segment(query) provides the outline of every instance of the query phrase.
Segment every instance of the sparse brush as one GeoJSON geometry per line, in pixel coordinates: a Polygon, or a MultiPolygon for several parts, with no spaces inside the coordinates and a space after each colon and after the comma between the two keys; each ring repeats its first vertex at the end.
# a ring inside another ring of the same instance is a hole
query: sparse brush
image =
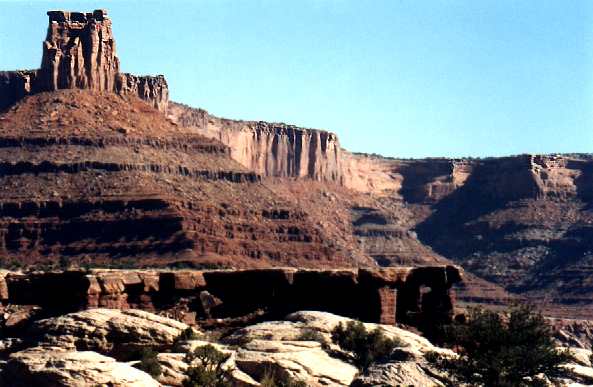
{"type": "Polygon", "coordinates": [[[133,366],[147,373],[156,379],[162,374],[162,368],[160,364],[157,359],[158,353],[150,349],[144,349],[140,350],[140,362],[133,366]]]}
{"type": "Polygon", "coordinates": [[[230,358],[230,354],[225,354],[218,350],[212,345],[209,344],[198,348],[193,351],[186,354],[185,362],[196,365],[189,367],[186,373],[187,377],[183,382],[183,387],[232,387],[230,374],[230,370],[224,368],[224,364],[230,358]]]}
{"type": "Polygon", "coordinates": [[[173,349],[174,351],[179,352],[181,349],[182,344],[188,341],[192,340],[196,340],[200,338],[199,334],[192,328],[188,327],[179,334],[175,339],[173,343],[173,349]]]}
{"type": "Polygon", "coordinates": [[[304,381],[296,380],[286,375],[282,376],[271,368],[267,368],[261,381],[260,382],[260,387],[307,387],[307,385],[304,381]]]}
{"type": "Polygon", "coordinates": [[[295,339],[298,341],[314,341],[320,343],[322,347],[324,349],[329,347],[329,343],[325,337],[321,332],[311,329],[306,329],[301,332],[301,334],[295,339]]]}
{"type": "Polygon", "coordinates": [[[332,340],[344,350],[352,352],[354,359],[354,363],[361,371],[366,372],[373,363],[389,360],[389,359],[395,348],[407,345],[397,338],[393,339],[386,337],[384,332],[380,327],[368,332],[363,323],[358,321],[350,321],[344,326],[341,322],[332,332],[332,340]]]}

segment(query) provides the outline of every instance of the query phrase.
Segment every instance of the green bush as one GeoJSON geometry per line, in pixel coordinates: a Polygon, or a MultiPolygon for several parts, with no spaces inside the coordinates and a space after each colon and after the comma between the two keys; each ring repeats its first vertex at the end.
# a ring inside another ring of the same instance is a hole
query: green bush
{"type": "Polygon", "coordinates": [[[444,358],[435,353],[424,355],[428,361],[449,372],[460,383],[467,383],[473,386],[504,387],[539,386],[542,382],[538,375],[543,374],[549,377],[555,377],[567,373],[559,366],[572,358],[568,351],[558,352],[555,348],[551,329],[541,314],[524,305],[518,305],[513,307],[506,313],[502,314],[478,308],[470,310],[467,323],[451,325],[450,329],[455,349],[459,355],[458,359],[444,358]]]}
{"type": "Polygon", "coordinates": [[[196,348],[194,351],[187,354],[185,359],[188,364],[197,363],[196,365],[189,367],[186,373],[187,377],[183,382],[183,387],[228,387],[232,386],[229,371],[223,368],[224,363],[228,360],[230,356],[219,351],[213,345],[208,345],[196,348]]]}
{"type": "Polygon", "coordinates": [[[352,352],[354,357],[354,363],[361,371],[366,372],[370,365],[376,362],[384,361],[388,360],[394,349],[403,346],[402,342],[396,339],[391,339],[386,337],[382,329],[377,328],[372,331],[368,332],[363,323],[356,321],[349,321],[345,327],[340,323],[332,332],[332,340],[344,350],[352,352]]]}
{"type": "Polygon", "coordinates": [[[142,349],[140,352],[140,362],[133,366],[147,373],[156,379],[160,376],[162,372],[162,368],[157,359],[158,353],[150,349],[142,349]]]}

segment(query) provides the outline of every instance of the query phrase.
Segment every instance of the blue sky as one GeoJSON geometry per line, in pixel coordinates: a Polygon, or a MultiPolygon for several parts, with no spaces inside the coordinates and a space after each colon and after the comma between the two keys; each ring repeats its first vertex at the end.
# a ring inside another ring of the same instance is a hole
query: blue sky
{"type": "Polygon", "coordinates": [[[164,74],[169,82],[172,99],[230,118],[276,121],[335,131],[344,147],[350,150],[398,157],[457,156],[492,156],[525,153],[593,152],[593,0],[534,0],[429,0],[346,1],[342,0],[258,1],[203,0],[199,1],[53,1],[0,1],[0,69],[37,68],[41,58],[41,43],[45,35],[48,9],[90,10],[104,7],[110,11],[123,70],[140,74],[164,74]]]}

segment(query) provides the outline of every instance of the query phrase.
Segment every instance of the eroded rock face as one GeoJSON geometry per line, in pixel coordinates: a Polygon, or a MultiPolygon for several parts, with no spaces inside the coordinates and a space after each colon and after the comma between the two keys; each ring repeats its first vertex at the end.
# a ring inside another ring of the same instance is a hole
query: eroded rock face
{"type": "Polygon", "coordinates": [[[284,341],[254,340],[245,345],[237,352],[235,362],[238,368],[257,379],[261,380],[266,369],[273,369],[294,379],[305,381],[308,386],[348,386],[358,371],[355,367],[340,360],[330,357],[321,347],[320,343],[308,341],[284,341]]]}
{"type": "Polygon", "coordinates": [[[186,266],[260,267],[264,266],[343,267],[352,265],[302,209],[282,198],[261,183],[261,176],[245,168],[229,157],[229,147],[174,124],[160,112],[138,99],[104,92],[70,89],[27,96],[0,117],[0,252],[24,263],[65,260],[79,261],[87,257],[95,263],[115,264],[114,257],[126,257],[123,262],[162,267],[175,260],[186,266]]]}
{"type": "MultiPolygon", "coordinates": [[[[162,312],[192,324],[196,319],[237,318],[260,312],[279,318],[297,310],[319,310],[340,314],[361,320],[395,325],[396,320],[419,325],[423,321],[430,323],[451,321],[455,299],[450,292],[451,287],[462,280],[460,270],[454,266],[413,267],[347,270],[305,270],[289,269],[176,271],[138,270],[72,270],[63,272],[9,273],[0,278],[0,288],[7,288],[1,300],[12,305],[37,305],[46,313],[71,312],[89,308],[116,308],[124,310],[93,309],[40,321],[34,325],[36,332],[53,332],[52,336],[63,335],[72,336],[74,341],[94,325],[125,332],[125,337],[142,342],[152,322],[158,327],[164,324],[164,333],[146,339],[165,342],[171,339],[172,332],[183,328],[168,319],[151,321],[147,313],[125,309],[134,308],[162,312]],[[431,291],[421,293],[421,286],[431,287],[431,291]]],[[[103,329],[90,336],[92,342],[102,342],[103,329]]],[[[16,318],[23,308],[17,307],[14,314],[16,318]]],[[[7,318],[13,318],[9,312],[7,318]]]]}
{"type": "Polygon", "coordinates": [[[42,65],[39,74],[43,89],[50,91],[68,88],[77,88],[107,91],[114,90],[116,76],[119,72],[119,60],[116,55],[115,41],[112,34],[111,21],[104,10],[97,10],[91,13],[56,11],[48,11],[49,25],[46,39],[43,45],[42,65]]]}
{"type": "Polygon", "coordinates": [[[1,377],[0,385],[4,386],[23,387],[35,386],[42,387],[72,386],[93,387],[100,385],[138,387],[157,387],[161,385],[147,374],[129,365],[118,362],[114,359],[91,351],[83,351],[79,352],[65,349],[60,347],[34,347],[12,354],[4,368],[1,377]]]}
{"type": "Polygon", "coordinates": [[[342,178],[341,163],[341,150],[337,136],[333,133],[327,131],[301,128],[281,123],[276,123],[245,121],[237,121],[219,118],[208,114],[205,110],[191,108],[182,104],[171,103],[168,112],[169,116],[181,125],[195,129],[200,133],[208,137],[217,139],[231,148],[231,157],[246,167],[265,176],[274,177],[285,177],[306,178],[315,180],[340,183],[342,178]]]}
{"type": "Polygon", "coordinates": [[[97,91],[115,92],[121,95],[134,95],[148,102],[160,111],[166,111],[168,102],[168,86],[164,76],[137,76],[120,72],[120,63],[116,53],[116,46],[111,23],[106,10],[96,10],[90,13],[59,11],[48,11],[49,23],[46,38],[44,42],[41,68],[37,70],[0,72],[0,110],[3,110],[29,94],[62,89],[87,89],[97,91]]]}
{"type": "MultiPolygon", "coordinates": [[[[309,386],[349,386],[355,380],[358,370],[338,356],[329,356],[326,349],[329,344],[329,350],[340,352],[340,348],[331,343],[331,332],[339,323],[346,324],[350,319],[323,312],[301,311],[287,316],[285,321],[264,322],[241,329],[226,339],[229,344],[239,344],[240,348],[236,353],[235,363],[238,368],[260,381],[266,368],[273,369],[294,379],[305,381],[309,386]],[[315,341],[301,341],[304,333],[314,332],[325,340],[325,346],[315,341]]],[[[365,324],[368,329],[374,329],[380,325],[387,337],[400,339],[406,346],[401,348],[411,360],[406,362],[390,362],[382,367],[393,367],[388,371],[382,372],[378,368],[372,382],[386,381],[387,385],[398,385],[393,383],[400,380],[408,383],[403,385],[443,385],[417,364],[422,364],[426,369],[430,369],[423,359],[424,353],[434,351],[450,356],[454,356],[451,351],[435,347],[425,339],[413,333],[391,326],[372,324],[365,324]],[[397,376],[389,379],[384,372],[391,372],[397,376]]],[[[368,378],[363,383],[372,383],[368,378]]],[[[365,386],[374,384],[359,384],[365,386]]]]}
{"type": "Polygon", "coordinates": [[[1,111],[9,107],[19,100],[33,92],[34,88],[34,83],[37,76],[37,70],[31,70],[29,71],[0,71],[0,111],[1,111]]]}
{"type": "Polygon", "coordinates": [[[62,347],[97,351],[103,353],[116,353],[142,347],[163,348],[172,345],[175,339],[183,330],[189,328],[186,324],[150,313],[138,310],[93,309],[89,309],[84,311],[38,321],[33,326],[31,331],[34,336],[39,337],[40,342],[62,347]]]}

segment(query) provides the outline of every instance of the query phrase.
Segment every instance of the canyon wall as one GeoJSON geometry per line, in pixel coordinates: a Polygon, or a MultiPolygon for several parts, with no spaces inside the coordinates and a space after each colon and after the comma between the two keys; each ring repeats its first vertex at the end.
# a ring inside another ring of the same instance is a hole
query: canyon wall
{"type": "Polygon", "coordinates": [[[0,72],[0,110],[6,109],[27,95],[45,91],[76,88],[119,93],[123,95],[135,95],[162,111],[166,111],[168,100],[168,86],[163,76],[136,76],[120,72],[120,63],[116,53],[116,47],[110,20],[105,10],[96,10],[91,13],[56,11],[48,11],[49,23],[46,39],[43,43],[43,55],[40,69],[35,70],[0,72]]]}
{"type": "Polygon", "coordinates": [[[341,150],[337,136],[333,133],[321,130],[307,129],[281,123],[275,123],[248,121],[239,121],[220,118],[210,115],[205,110],[192,108],[179,104],[171,103],[168,111],[169,117],[181,125],[191,128],[201,134],[211,138],[215,138],[231,148],[231,157],[246,167],[264,176],[273,177],[306,178],[314,180],[340,183],[342,179],[341,159],[341,150]]]}
{"type": "Polygon", "coordinates": [[[468,183],[482,195],[495,200],[515,200],[523,198],[536,198],[551,197],[566,198],[593,194],[593,184],[590,180],[593,166],[593,158],[587,155],[524,155],[479,159],[447,159],[443,158],[415,159],[397,159],[365,154],[356,154],[342,151],[343,182],[346,187],[362,192],[378,195],[397,195],[407,202],[418,203],[435,203],[451,194],[468,183]]]}
{"type": "Polygon", "coordinates": [[[349,267],[353,265],[320,226],[314,223],[303,209],[276,194],[261,182],[261,176],[232,160],[228,146],[171,123],[162,113],[136,98],[76,89],[67,89],[28,96],[0,116],[0,265],[44,265],[61,260],[110,265],[134,265],[202,267],[209,265],[228,267],[294,266],[307,267],[349,267]]]}
{"type": "Polygon", "coordinates": [[[48,311],[72,311],[98,307],[122,309],[134,308],[164,312],[189,323],[195,323],[196,319],[240,317],[260,312],[272,317],[280,317],[299,310],[315,310],[331,312],[365,321],[395,324],[396,318],[402,322],[414,323],[448,321],[453,317],[454,297],[450,292],[451,286],[463,280],[461,271],[456,266],[427,266],[414,268],[401,267],[373,270],[308,270],[290,269],[171,271],[139,270],[78,270],[28,273],[0,272],[0,300],[11,305],[37,305],[48,311]],[[420,291],[427,286],[429,291],[420,291]]]}

